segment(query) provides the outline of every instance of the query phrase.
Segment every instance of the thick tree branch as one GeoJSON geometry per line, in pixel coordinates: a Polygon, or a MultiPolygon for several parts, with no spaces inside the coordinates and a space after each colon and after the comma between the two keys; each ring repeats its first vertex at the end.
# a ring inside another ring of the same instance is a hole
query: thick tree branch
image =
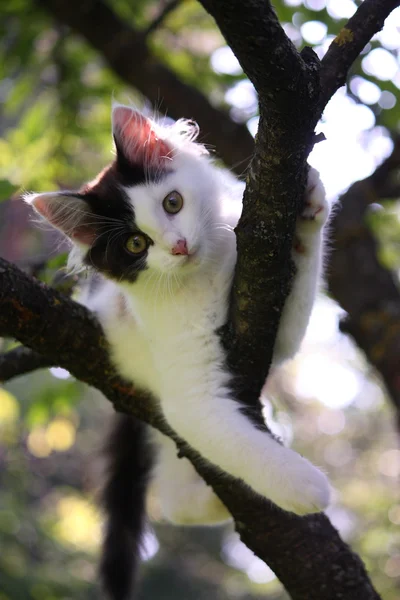
{"type": "Polygon", "coordinates": [[[106,342],[99,324],[86,309],[21,272],[14,266],[0,258],[0,335],[13,336],[37,352],[53,357],[53,362],[69,370],[75,377],[96,387],[112,401],[117,410],[127,412],[158,428],[175,440],[182,456],[187,456],[204,479],[211,485],[235,518],[237,529],[243,540],[256,554],[270,565],[295,600],[353,600],[358,597],[367,600],[380,600],[373,589],[361,561],[340,538],[325,516],[321,514],[302,518],[281,511],[266,500],[256,496],[246,487],[207,463],[168,427],[149,396],[120,379],[109,362],[106,342]],[[254,531],[255,522],[257,531],[255,536],[254,531]]]}
{"type": "Polygon", "coordinates": [[[342,29],[333,41],[323,59],[321,65],[321,87],[320,110],[322,111],[333,94],[345,83],[349,70],[354,62],[373,35],[381,30],[388,15],[400,4],[399,0],[364,0],[356,12],[342,29]]]}
{"type": "Polygon", "coordinates": [[[306,160],[313,143],[314,128],[319,116],[316,109],[319,96],[318,59],[310,49],[300,56],[282,29],[269,2],[256,0],[244,3],[240,0],[200,0],[204,7],[211,13],[259,94],[260,120],[257,138],[243,202],[243,215],[236,229],[238,254],[231,304],[230,321],[224,332],[224,339],[229,350],[229,363],[234,373],[247,375],[241,389],[241,400],[253,407],[258,407],[259,392],[268,373],[281,310],[288,292],[293,272],[291,260],[291,241],[306,179],[306,160]]]}
{"type": "Polygon", "coordinates": [[[378,245],[365,220],[367,210],[369,205],[387,197],[387,190],[393,187],[391,182],[398,179],[400,171],[400,138],[397,138],[392,154],[376,170],[371,176],[362,181],[356,182],[341,198],[341,209],[336,215],[332,223],[333,250],[327,270],[329,289],[334,297],[347,312],[347,317],[342,324],[342,329],[353,336],[358,346],[363,350],[371,364],[375,366],[383,378],[396,411],[398,427],[400,430],[400,292],[397,281],[390,271],[381,264],[378,257],[378,245]]]}
{"type": "Polygon", "coordinates": [[[310,49],[305,48],[300,56],[288,39],[276,18],[269,2],[254,0],[244,3],[239,0],[199,0],[213,16],[243,68],[259,92],[260,122],[256,145],[245,192],[243,214],[237,229],[238,258],[232,296],[231,325],[225,333],[231,366],[236,373],[246,373],[246,384],[243,388],[242,399],[254,406],[257,402],[257,393],[267,374],[265,358],[271,359],[280,313],[290,285],[291,273],[289,265],[294,222],[305,178],[306,160],[314,142],[313,131],[326,103],[339,86],[342,75],[350,66],[369,38],[383,26],[384,19],[398,3],[391,0],[365,1],[349,22],[354,41],[347,46],[337,39],[332,45],[323,66],[318,64],[318,60],[310,49]],[[332,56],[337,57],[338,64],[335,68],[332,56]],[[319,75],[324,88],[320,89],[319,75]],[[359,25],[361,33],[354,31],[359,25]]]}
{"type": "Polygon", "coordinates": [[[75,32],[83,36],[91,46],[99,52],[109,66],[123,81],[139,90],[157,106],[162,102],[171,117],[178,118],[192,118],[198,122],[202,131],[201,141],[218,148],[218,154],[226,164],[231,165],[239,174],[243,172],[252,154],[253,148],[253,139],[245,125],[237,124],[232,121],[227,113],[212,106],[204,95],[198,90],[180,80],[175,73],[162,64],[150,51],[144,33],[137,30],[123,21],[101,0],[68,0],[34,0],[38,5],[44,8],[60,22],[67,25],[75,32]]]}
{"type": "MultiPolygon", "coordinates": [[[[248,0],[244,2],[240,0],[199,0],[205,9],[213,16],[219,28],[240,62],[243,69],[264,101],[272,107],[279,98],[280,104],[276,108],[281,112],[286,111],[287,107],[286,101],[290,101],[294,90],[298,95],[306,82],[302,72],[307,68],[307,64],[284,32],[269,1],[260,0],[248,0]]],[[[290,106],[293,111],[298,111],[297,106],[290,106]]],[[[315,55],[312,62],[317,62],[315,55]]]]}
{"type": "Polygon", "coordinates": [[[30,349],[23,346],[20,346],[0,355],[0,382],[5,382],[15,377],[29,373],[38,369],[48,367],[54,364],[51,360],[47,359],[42,355],[33,351],[30,349]]]}

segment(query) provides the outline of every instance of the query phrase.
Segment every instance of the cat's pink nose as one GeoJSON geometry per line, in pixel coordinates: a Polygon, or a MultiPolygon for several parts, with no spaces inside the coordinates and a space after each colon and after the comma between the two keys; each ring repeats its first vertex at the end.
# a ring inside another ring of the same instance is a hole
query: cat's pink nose
{"type": "Polygon", "coordinates": [[[171,251],[172,255],[188,255],[189,253],[187,246],[187,244],[186,239],[181,239],[176,242],[171,251]]]}

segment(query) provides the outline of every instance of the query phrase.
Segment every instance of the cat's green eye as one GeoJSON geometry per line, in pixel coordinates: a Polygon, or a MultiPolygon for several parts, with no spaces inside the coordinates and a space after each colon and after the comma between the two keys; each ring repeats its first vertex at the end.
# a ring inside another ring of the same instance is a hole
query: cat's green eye
{"type": "Polygon", "coordinates": [[[145,251],[148,245],[145,236],[141,234],[136,234],[129,237],[125,245],[126,249],[130,252],[134,254],[139,254],[145,251]]]}
{"type": "Polygon", "coordinates": [[[176,214],[182,209],[184,201],[182,195],[176,191],[172,191],[165,197],[162,204],[165,211],[169,214],[176,214]]]}

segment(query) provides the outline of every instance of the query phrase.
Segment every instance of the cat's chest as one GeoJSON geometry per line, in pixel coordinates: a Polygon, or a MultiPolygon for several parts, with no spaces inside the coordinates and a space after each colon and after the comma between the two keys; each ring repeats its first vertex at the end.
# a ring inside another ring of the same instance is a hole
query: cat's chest
{"type": "Polygon", "coordinates": [[[224,322],[226,315],[226,301],[218,287],[213,286],[211,281],[209,286],[202,289],[185,290],[185,294],[161,298],[153,303],[151,298],[146,302],[132,298],[130,315],[108,327],[108,336],[112,344],[114,359],[123,376],[148,389],[160,397],[168,384],[204,370],[212,357],[214,359],[219,352],[219,343],[216,329],[224,322]]]}
{"type": "Polygon", "coordinates": [[[135,307],[137,326],[141,336],[149,346],[155,361],[161,362],[169,350],[173,350],[175,354],[186,352],[190,354],[195,351],[196,347],[204,337],[208,338],[213,335],[215,331],[224,321],[226,310],[226,302],[217,289],[211,286],[202,290],[187,291],[181,295],[172,296],[154,305],[145,303],[135,307]]]}

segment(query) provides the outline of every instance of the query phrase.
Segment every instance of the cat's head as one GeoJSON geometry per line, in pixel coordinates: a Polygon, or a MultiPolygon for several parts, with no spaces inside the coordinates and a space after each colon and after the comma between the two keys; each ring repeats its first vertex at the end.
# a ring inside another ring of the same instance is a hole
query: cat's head
{"type": "Polygon", "coordinates": [[[66,191],[51,193],[27,194],[24,199],[43,217],[69,237],[73,244],[70,262],[75,267],[85,266],[93,267],[108,277],[118,281],[135,282],[142,272],[149,272],[189,274],[212,260],[214,238],[216,243],[218,239],[217,229],[219,181],[216,169],[211,165],[203,146],[195,142],[198,131],[196,124],[180,120],[171,126],[161,126],[129,107],[115,105],[112,114],[113,133],[116,150],[115,160],[92,181],[76,192],[66,191]]]}

